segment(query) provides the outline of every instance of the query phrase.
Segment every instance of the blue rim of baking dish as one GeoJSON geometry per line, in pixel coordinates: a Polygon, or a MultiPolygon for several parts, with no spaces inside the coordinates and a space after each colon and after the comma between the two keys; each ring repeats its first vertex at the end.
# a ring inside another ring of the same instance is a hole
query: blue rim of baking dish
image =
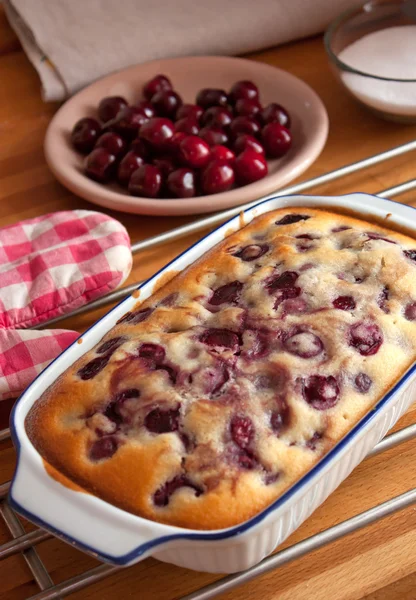
{"type": "MultiPolygon", "coordinates": [[[[120,566],[126,566],[133,562],[147,552],[169,542],[179,540],[202,541],[216,541],[238,536],[246,532],[261,522],[272,512],[279,508],[324,468],[366,426],[370,423],[391,398],[406,382],[416,370],[416,362],[405,373],[397,382],[365,416],[310,470],[299,480],[278,498],[258,514],[243,523],[230,528],[211,532],[207,531],[191,533],[187,532],[161,536],[141,544],[128,553],[118,556],[107,554],[96,549],[59,530],[23,507],[13,499],[13,489],[20,461],[21,444],[16,432],[15,417],[16,410],[21,398],[30,389],[41,374],[39,374],[13,406],[10,418],[11,435],[17,454],[16,466],[8,496],[11,507],[23,516],[35,524],[86,553],[108,563],[120,566]]],[[[237,216],[233,216],[227,221],[190,246],[137,288],[141,288],[156,278],[174,262],[190,251],[209,236],[234,220],[237,216]]],[[[276,199],[286,199],[303,197],[320,199],[319,196],[288,195],[268,197],[257,204],[243,211],[245,213],[276,199]]],[[[353,193],[336,196],[332,198],[346,198],[359,195],[373,198],[394,204],[402,204],[392,200],[365,193],[353,193]]],[[[115,306],[83,333],[83,337],[106,316],[116,309],[129,298],[125,298],[115,306]]],[[[51,368],[54,363],[63,353],[50,363],[47,369],[51,368]]],[[[64,352],[76,344],[76,340],[64,352]]],[[[318,208],[318,206],[304,207],[305,208],[318,208]]],[[[406,206],[416,211],[416,207],[406,206]]]]}

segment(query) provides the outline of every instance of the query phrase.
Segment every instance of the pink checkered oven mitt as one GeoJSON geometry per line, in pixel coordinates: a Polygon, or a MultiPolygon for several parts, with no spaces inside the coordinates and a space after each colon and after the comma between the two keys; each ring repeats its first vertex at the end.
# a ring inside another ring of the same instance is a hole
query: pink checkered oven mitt
{"type": "Polygon", "coordinates": [[[124,282],[131,269],[132,263],[129,237],[126,230],[118,221],[98,212],[78,210],[55,213],[28,220],[0,229],[0,400],[17,396],[49,362],[78,337],[78,332],[62,330],[24,330],[30,327],[39,325],[55,317],[69,312],[107,293],[124,282]]]}

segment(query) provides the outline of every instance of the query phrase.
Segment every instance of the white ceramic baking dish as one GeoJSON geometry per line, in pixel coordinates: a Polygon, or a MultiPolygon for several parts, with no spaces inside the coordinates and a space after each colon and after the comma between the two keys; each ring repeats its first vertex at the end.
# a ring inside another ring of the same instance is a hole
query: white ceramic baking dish
{"type": "MultiPolygon", "coordinates": [[[[200,571],[230,573],[249,568],[260,561],[280,544],[309,516],[350,473],[395,423],[411,404],[416,393],[415,364],[360,422],[315,467],[274,503],[252,519],[232,528],[213,531],[201,531],[185,529],[153,522],[126,512],[90,494],[75,491],[62,485],[48,475],[41,457],[28,439],[25,429],[25,418],[30,408],[43,392],[67,367],[98,342],[124,313],[131,309],[137,300],[130,296],[108,313],[82,336],[82,344],[75,343],[59,356],[32,384],[21,397],[14,409],[11,420],[12,435],[18,454],[17,466],[10,492],[10,500],[13,508],[35,523],[83,550],[105,561],[119,565],[128,565],[150,556],[178,565],[200,571]]],[[[388,215],[388,223],[416,231],[416,210],[408,206],[365,194],[354,194],[335,198],[306,196],[277,197],[266,199],[244,213],[244,220],[247,224],[255,215],[286,206],[310,206],[343,208],[359,212],[363,216],[384,218],[388,215]]],[[[233,229],[241,227],[241,218],[237,216],[198,242],[141,286],[141,299],[147,298],[166,270],[182,270],[203,254],[233,229]]]]}

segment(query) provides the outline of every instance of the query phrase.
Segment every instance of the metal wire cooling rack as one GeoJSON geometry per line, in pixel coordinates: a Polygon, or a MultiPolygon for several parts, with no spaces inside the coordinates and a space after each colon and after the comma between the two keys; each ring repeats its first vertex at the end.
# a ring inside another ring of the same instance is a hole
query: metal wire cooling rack
{"type": "MultiPolygon", "coordinates": [[[[268,557],[260,563],[247,571],[227,576],[192,593],[182,597],[180,600],[209,600],[238,586],[322,547],[404,508],[416,503],[416,488],[406,492],[268,557]]],[[[17,514],[13,511],[8,503],[7,498],[10,482],[0,483],[0,513],[13,539],[0,546],[0,560],[21,552],[41,592],[27,600],[58,600],[101,580],[118,571],[120,567],[103,564],[58,584],[54,584],[47,569],[37,553],[36,545],[52,537],[47,531],[37,528],[30,532],[26,532],[17,514]]],[[[397,147],[281,190],[276,195],[296,194],[365,169],[416,149],[416,140],[397,147]]],[[[209,228],[222,222],[257,203],[253,202],[248,204],[201,219],[132,245],[133,254],[209,228]]],[[[137,287],[137,283],[118,290],[71,313],[49,321],[48,325],[92,310],[124,298],[137,287]]],[[[416,438],[416,423],[384,438],[373,450],[369,456],[381,453],[409,440],[416,438]]],[[[377,193],[380,197],[391,198],[416,188],[416,178],[377,193]]],[[[0,430],[0,442],[10,438],[10,429],[0,430]]]]}

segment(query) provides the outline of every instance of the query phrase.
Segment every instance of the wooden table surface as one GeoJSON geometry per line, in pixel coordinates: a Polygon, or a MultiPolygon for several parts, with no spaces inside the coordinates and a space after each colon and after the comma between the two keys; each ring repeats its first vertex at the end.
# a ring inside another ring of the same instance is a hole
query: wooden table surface
{"type": "MultiPolygon", "coordinates": [[[[415,600],[416,593],[416,509],[411,507],[222,596],[223,599],[284,600],[415,600]]],[[[39,80],[0,9],[0,226],[56,210],[95,207],[75,196],[59,184],[48,170],[42,152],[44,133],[59,104],[45,104],[41,101],[39,80]]],[[[320,95],[329,113],[330,132],[327,144],[318,160],[301,178],[306,179],[416,138],[416,126],[403,126],[379,120],[349,98],[333,77],[329,69],[321,36],[255,54],[249,57],[285,69],[304,80],[320,95]]],[[[415,440],[363,462],[335,493],[283,545],[290,545],[416,486],[415,440]]],[[[114,600],[133,597],[142,600],[174,600],[214,580],[219,576],[193,572],[149,559],[71,596],[75,599],[114,600]]],[[[341,180],[313,190],[322,194],[335,194],[353,191],[378,192],[415,176],[415,156],[411,153],[341,180]]],[[[49,540],[37,548],[56,583],[98,564],[95,560],[56,540],[49,540]]],[[[22,557],[18,555],[1,562],[0,600],[22,600],[39,591],[22,557]]],[[[196,236],[138,255],[128,283],[144,279],[190,244],[196,236]]],[[[186,222],[187,218],[156,218],[110,213],[126,225],[133,242],[186,222]]],[[[8,441],[0,445],[0,483],[11,478],[15,460],[14,450],[8,441]]],[[[61,326],[82,331],[105,311],[97,311],[81,318],[65,320],[61,326]]],[[[416,421],[416,407],[401,419],[397,429],[416,421]]],[[[0,523],[0,544],[10,539],[5,526],[0,523]]],[[[398,197],[402,202],[415,203],[416,192],[398,197]]],[[[3,402],[0,413],[4,424],[9,405],[3,402]]]]}

